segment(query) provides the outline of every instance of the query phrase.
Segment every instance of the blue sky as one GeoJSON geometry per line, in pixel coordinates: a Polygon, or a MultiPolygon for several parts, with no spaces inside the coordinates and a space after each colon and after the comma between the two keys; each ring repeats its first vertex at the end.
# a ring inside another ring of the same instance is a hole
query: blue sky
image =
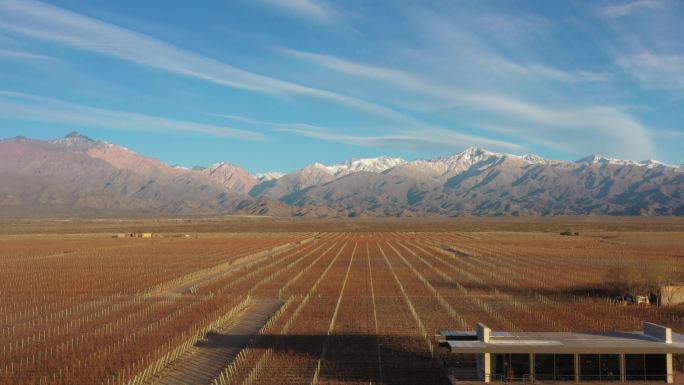
{"type": "Polygon", "coordinates": [[[637,160],[652,158],[684,164],[684,3],[680,1],[426,1],[230,0],[194,2],[180,1],[102,1],[72,0],[44,2],[0,0],[0,138],[21,135],[38,138],[55,138],[75,129],[95,138],[106,140],[173,164],[189,166],[229,161],[254,172],[294,170],[314,161],[332,163],[354,158],[387,155],[414,159],[450,154],[471,146],[512,153],[533,153],[550,158],[573,160],[592,153],[637,160]]]}

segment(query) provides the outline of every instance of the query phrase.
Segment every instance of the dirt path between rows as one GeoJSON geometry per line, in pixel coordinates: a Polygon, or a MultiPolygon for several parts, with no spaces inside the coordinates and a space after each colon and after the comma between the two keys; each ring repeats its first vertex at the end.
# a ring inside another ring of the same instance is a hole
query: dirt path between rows
{"type": "Polygon", "coordinates": [[[205,340],[200,341],[180,358],[144,383],[152,385],[209,385],[232,360],[257,332],[282,305],[283,301],[276,299],[254,299],[252,303],[237,317],[227,324],[207,336],[205,340]]]}

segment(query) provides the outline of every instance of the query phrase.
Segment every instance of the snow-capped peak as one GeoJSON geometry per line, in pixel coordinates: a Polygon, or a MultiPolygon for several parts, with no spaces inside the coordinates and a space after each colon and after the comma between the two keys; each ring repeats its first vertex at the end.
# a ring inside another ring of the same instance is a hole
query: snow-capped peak
{"type": "Polygon", "coordinates": [[[322,171],[326,173],[330,173],[329,167],[322,164],[323,163],[315,162],[304,167],[301,171],[305,172],[322,171]]]}
{"type": "Polygon", "coordinates": [[[522,159],[529,163],[544,163],[548,161],[544,158],[534,154],[526,154],[520,157],[522,159]]]}
{"type": "Polygon", "coordinates": [[[393,168],[407,163],[404,159],[383,156],[376,158],[352,159],[345,162],[328,166],[320,163],[313,163],[308,165],[299,171],[300,175],[309,178],[322,178],[328,180],[344,176],[358,172],[363,172],[380,173],[393,168]]]}
{"type": "Polygon", "coordinates": [[[463,151],[449,156],[445,156],[428,159],[419,159],[409,162],[408,165],[412,168],[413,172],[423,172],[427,175],[436,176],[447,174],[453,175],[467,170],[473,166],[482,163],[483,167],[501,159],[513,159],[530,164],[549,164],[553,162],[533,154],[515,155],[493,152],[475,147],[469,147],[463,151]]]}
{"type": "Polygon", "coordinates": [[[449,156],[435,158],[431,160],[431,162],[444,164],[449,171],[462,171],[467,169],[476,163],[495,157],[497,158],[505,156],[505,154],[495,153],[480,148],[470,147],[462,152],[449,156]]]}
{"type": "Polygon", "coordinates": [[[337,164],[329,166],[325,166],[333,175],[338,176],[348,175],[349,174],[362,171],[376,173],[380,173],[384,171],[406,163],[406,161],[400,158],[395,158],[384,156],[376,158],[352,159],[340,164],[337,164]]]}
{"type": "Polygon", "coordinates": [[[625,160],[614,158],[606,157],[599,155],[593,154],[586,157],[580,159],[575,162],[581,164],[602,164],[623,165],[638,165],[638,163],[630,160],[625,160]]]}
{"type": "Polygon", "coordinates": [[[228,162],[223,161],[221,162],[215,163],[208,167],[206,168],[208,169],[212,171],[213,171],[224,168],[227,169],[231,169],[240,168],[228,162]]]}
{"type": "Polygon", "coordinates": [[[65,135],[63,139],[71,139],[82,140],[90,142],[96,141],[91,138],[76,131],[73,131],[65,135]]]}
{"type": "Polygon", "coordinates": [[[665,167],[672,168],[676,168],[680,167],[680,166],[668,164],[665,163],[657,160],[652,159],[649,159],[639,162],[639,166],[640,165],[647,168],[665,167]]]}
{"type": "Polygon", "coordinates": [[[606,157],[598,155],[591,155],[584,158],[578,160],[574,163],[583,164],[589,164],[612,165],[625,165],[638,166],[648,168],[653,168],[664,167],[669,168],[682,169],[683,165],[675,165],[667,164],[658,160],[650,159],[645,160],[637,162],[637,161],[619,159],[615,158],[606,157]]]}
{"type": "Polygon", "coordinates": [[[275,180],[279,179],[284,176],[284,173],[275,171],[269,171],[271,172],[260,173],[256,173],[254,176],[261,182],[275,180]]]}
{"type": "Polygon", "coordinates": [[[74,131],[61,138],[55,139],[50,141],[50,143],[55,144],[62,145],[68,147],[77,148],[90,147],[98,144],[107,145],[108,143],[96,141],[87,136],[75,131],[74,131]]]}

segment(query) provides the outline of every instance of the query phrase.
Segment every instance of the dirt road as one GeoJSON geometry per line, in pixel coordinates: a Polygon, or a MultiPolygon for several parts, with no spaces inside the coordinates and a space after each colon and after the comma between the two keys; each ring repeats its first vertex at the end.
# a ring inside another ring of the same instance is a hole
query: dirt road
{"type": "Polygon", "coordinates": [[[239,316],[231,322],[208,335],[206,339],[199,342],[183,356],[151,378],[145,383],[152,385],[207,385],[211,383],[239,352],[268,320],[282,305],[283,301],[275,299],[254,299],[252,304],[239,316]]]}

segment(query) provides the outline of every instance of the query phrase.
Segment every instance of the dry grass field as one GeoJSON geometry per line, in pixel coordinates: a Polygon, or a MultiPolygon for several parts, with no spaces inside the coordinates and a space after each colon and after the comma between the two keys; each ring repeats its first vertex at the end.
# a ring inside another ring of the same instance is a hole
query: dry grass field
{"type": "Polygon", "coordinates": [[[483,322],[495,330],[574,331],[640,330],[643,320],[664,324],[684,333],[684,306],[626,306],[611,301],[616,273],[625,269],[642,270],[658,265],[675,272],[684,270],[684,221],[673,219],[569,218],[545,219],[481,219],[317,221],[261,220],[252,218],[217,220],[68,221],[6,222],[0,225],[0,384],[184,384],[190,377],[207,384],[449,384],[444,363],[459,360],[436,345],[434,335],[441,329],[473,329],[476,322],[483,322]],[[112,233],[148,230],[161,236],[148,239],[112,239],[112,233]],[[576,236],[560,236],[562,230],[580,233],[576,236]]]}

